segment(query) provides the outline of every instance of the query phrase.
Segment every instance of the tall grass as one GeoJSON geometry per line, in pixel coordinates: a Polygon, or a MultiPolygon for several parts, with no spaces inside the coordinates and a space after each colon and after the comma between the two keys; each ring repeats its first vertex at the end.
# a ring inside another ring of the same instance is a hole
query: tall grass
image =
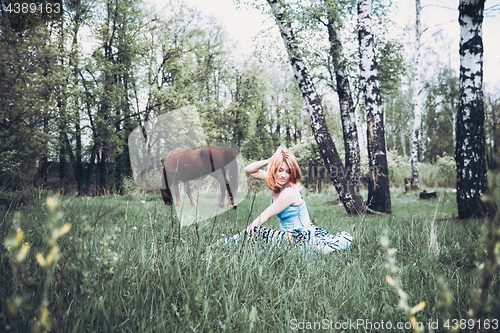
{"type": "MultiPolygon", "coordinates": [[[[84,310],[72,329],[76,332],[102,331],[145,332],[195,331],[200,332],[236,331],[279,332],[297,331],[301,328],[326,328],[334,332],[336,323],[346,323],[364,320],[364,324],[385,322],[406,323],[408,319],[405,312],[398,308],[399,295],[386,281],[386,250],[379,242],[385,229],[392,246],[398,250],[395,255],[399,268],[397,275],[401,287],[407,294],[409,305],[426,301],[426,307],[415,315],[418,322],[440,321],[438,331],[444,331],[443,324],[447,318],[466,318],[472,301],[471,294],[478,280],[476,264],[485,261],[484,243],[481,233],[485,220],[455,221],[456,201],[443,189],[438,189],[440,200],[418,201],[416,196],[393,193],[393,214],[388,216],[346,216],[343,207],[326,205],[331,197],[306,194],[306,200],[313,223],[333,233],[346,230],[355,236],[350,250],[327,255],[247,243],[232,247],[214,246],[218,239],[239,232],[264,209],[269,205],[270,196],[256,195],[253,210],[250,214],[253,193],[234,210],[227,211],[213,220],[181,228],[171,208],[163,205],[159,195],[89,198],[59,197],[60,223],[71,223],[73,230],[58,240],[61,256],[58,263],[63,264],[70,258],[74,238],[83,234],[102,212],[111,210],[96,223],[85,239],[86,252],[81,255],[90,289],[100,278],[101,242],[107,235],[117,235],[110,249],[118,254],[119,261],[98,287],[96,294],[85,308],[85,299],[74,299],[77,281],[69,278],[78,275],[68,273],[62,295],[60,289],[61,276],[55,268],[49,291],[47,308],[54,323],[58,321],[57,314],[61,312],[64,321],[69,317],[72,304],[77,303],[76,311],[84,310]],[[440,311],[437,294],[439,278],[452,294],[452,303],[446,315],[440,311]],[[435,215],[435,233],[441,250],[437,254],[429,249],[429,231],[435,215]]],[[[1,304],[0,330],[28,329],[39,315],[36,310],[41,301],[36,289],[41,285],[28,287],[12,280],[11,253],[3,247],[0,253],[2,292],[0,296],[1,304]],[[23,297],[23,306],[15,317],[6,307],[14,290],[23,297]]],[[[48,247],[41,236],[50,237],[47,205],[43,202],[24,207],[19,223],[32,247],[21,267],[32,267],[28,275],[45,274],[37,269],[36,252],[47,253],[48,247]]],[[[498,297],[498,280],[492,284],[490,299],[498,297]]],[[[278,228],[277,220],[265,222],[267,227],[278,228]]],[[[363,327],[349,327],[345,331],[362,331],[363,327]]],[[[366,331],[396,331],[368,327],[366,331]]],[[[492,313],[497,309],[499,304],[492,302],[492,313]]],[[[9,217],[5,223],[13,223],[9,217]]]]}

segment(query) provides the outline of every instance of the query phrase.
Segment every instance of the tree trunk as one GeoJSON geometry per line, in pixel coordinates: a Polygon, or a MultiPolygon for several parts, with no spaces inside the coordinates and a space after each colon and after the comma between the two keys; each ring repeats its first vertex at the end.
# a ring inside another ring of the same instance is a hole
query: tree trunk
{"type": "MultiPolygon", "coordinates": [[[[84,179],[82,157],[83,154],[82,149],[82,136],[79,99],[77,96],[74,101],[75,105],[74,123],[75,127],[75,156],[70,154],[74,172],[77,183],[78,195],[88,194],[84,192],[84,188],[89,187],[84,185],[84,179]]],[[[70,66],[73,70],[73,81],[74,87],[78,87],[79,83],[78,54],[78,34],[80,26],[79,6],[81,5],[78,1],[75,5],[76,14],[73,18],[73,30],[72,53],[70,57],[70,66]]]]}
{"type": "Polygon", "coordinates": [[[330,0],[325,2],[328,18],[327,27],[330,45],[330,53],[335,73],[343,131],[343,136],[345,151],[345,168],[349,174],[356,191],[359,191],[360,163],[360,149],[356,122],[355,109],[350,89],[350,85],[346,73],[347,61],[343,54],[343,47],[337,32],[339,30],[341,23],[339,16],[338,9],[334,7],[335,3],[330,0]]]}
{"type": "Polygon", "coordinates": [[[430,162],[426,160],[427,147],[427,143],[428,135],[426,127],[425,126],[421,128],[421,159],[422,163],[428,162],[430,162]]]}
{"type": "Polygon", "coordinates": [[[486,148],[487,164],[488,169],[496,169],[498,166],[498,151],[497,147],[498,147],[497,141],[499,136],[497,134],[497,128],[500,128],[497,117],[496,113],[497,105],[491,100],[491,95],[487,102],[488,107],[485,107],[485,116],[488,129],[485,128],[485,133],[489,144],[486,148]],[[489,108],[489,112],[487,111],[489,108]]]}
{"type": "Polygon", "coordinates": [[[392,132],[393,145],[393,149],[396,153],[397,152],[396,137],[396,130],[393,125],[392,127],[391,125],[390,132],[392,132]]]}
{"type": "Polygon", "coordinates": [[[484,0],[460,0],[459,11],[460,37],[460,96],[457,119],[456,136],[457,140],[455,154],[457,169],[457,194],[458,214],[460,219],[471,218],[480,218],[488,215],[489,207],[479,197],[488,191],[487,184],[485,156],[484,112],[482,87],[483,81],[483,57],[482,26],[484,6],[484,0]]]}
{"type": "Polygon", "coordinates": [[[391,213],[391,206],[385,136],[384,120],[379,85],[377,64],[373,45],[374,41],[371,31],[371,0],[358,0],[358,27],[360,51],[360,63],[361,85],[365,97],[365,101],[367,116],[367,143],[369,163],[369,167],[368,202],[370,209],[381,212],[391,213]]]}
{"type": "MultiPolygon", "coordinates": [[[[45,188],[47,184],[48,179],[47,179],[49,163],[48,165],[48,154],[47,150],[45,150],[39,160],[38,175],[37,180],[38,178],[38,186],[42,188],[45,188]]],[[[42,113],[43,117],[43,133],[48,135],[49,131],[48,112],[46,112],[46,108],[44,106],[44,112],[42,113]]],[[[47,101],[48,100],[48,96],[46,96],[47,101]]]]}
{"type": "Polygon", "coordinates": [[[411,142],[411,154],[410,158],[411,164],[411,186],[413,191],[419,189],[418,172],[418,165],[419,145],[420,137],[421,117],[423,105],[423,90],[420,76],[421,70],[420,48],[421,46],[420,40],[421,34],[421,25],[420,21],[421,5],[420,0],[415,0],[416,8],[416,43],[415,67],[417,72],[413,81],[414,91],[414,99],[413,103],[414,109],[414,121],[411,142]]]}
{"type": "Polygon", "coordinates": [[[406,143],[406,138],[405,134],[403,130],[401,130],[400,133],[402,149],[403,149],[403,156],[405,161],[407,161],[406,143]]]}
{"type": "Polygon", "coordinates": [[[328,130],[323,110],[319,98],[305,64],[302,59],[302,55],[297,46],[291,24],[287,19],[285,7],[281,0],[267,0],[271,8],[287,50],[292,68],[299,87],[305,100],[311,119],[311,126],[322,157],[326,166],[330,173],[330,177],[348,214],[358,214],[362,212],[364,207],[364,203],[362,197],[353,189],[353,184],[338,155],[336,148],[328,130]]]}
{"type": "MultiPolygon", "coordinates": [[[[66,164],[67,146],[64,139],[67,132],[67,104],[66,99],[67,81],[66,79],[62,81],[62,86],[59,90],[57,98],[57,103],[59,118],[58,117],[59,143],[59,191],[63,194],[66,190],[67,181],[66,176],[67,168],[66,164]]],[[[59,42],[61,67],[65,69],[65,57],[66,55],[64,47],[65,38],[64,31],[64,20],[61,20],[59,27],[60,31],[59,42]]]]}

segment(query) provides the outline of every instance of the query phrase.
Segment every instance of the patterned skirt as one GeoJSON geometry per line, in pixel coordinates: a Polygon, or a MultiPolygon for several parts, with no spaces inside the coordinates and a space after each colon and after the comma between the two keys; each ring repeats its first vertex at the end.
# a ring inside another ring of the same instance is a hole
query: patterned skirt
{"type": "MultiPolygon", "coordinates": [[[[336,251],[348,249],[351,245],[353,236],[346,232],[340,232],[334,235],[321,228],[315,226],[311,226],[305,230],[295,230],[292,232],[287,232],[261,227],[255,227],[248,236],[247,241],[256,243],[263,242],[267,244],[282,245],[288,248],[313,249],[317,250],[325,254],[336,251]]],[[[224,239],[224,243],[232,245],[237,244],[244,237],[243,233],[224,239]]]]}

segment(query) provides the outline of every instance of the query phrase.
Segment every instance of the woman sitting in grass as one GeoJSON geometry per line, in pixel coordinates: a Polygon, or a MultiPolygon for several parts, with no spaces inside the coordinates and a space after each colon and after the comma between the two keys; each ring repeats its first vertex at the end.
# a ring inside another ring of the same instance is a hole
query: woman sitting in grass
{"type": "MultiPolygon", "coordinates": [[[[245,231],[250,234],[253,240],[263,240],[268,243],[278,241],[289,240],[292,244],[306,247],[310,246],[326,254],[338,250],[344,250],[350,247],[352,240],[352,236],[344,231],[333,236],[325,230],[316,226],[311,223],[299,182],[302,176],[298,163],[294,155],[285,148],[281,147],[270,157],[272,158],[252,163],[245,167],[245,171],[254,178],[266,181],[273,194],[271,205],[254,220],[245,231]],[[265,228],[261,227],[267,220],[277,215],[279,219],[280,231],[265,228]],[[268,172],[261,169],[268,164],[268,172]]],[[[231,238],[237,242],[239,234],[231,238]]]]}

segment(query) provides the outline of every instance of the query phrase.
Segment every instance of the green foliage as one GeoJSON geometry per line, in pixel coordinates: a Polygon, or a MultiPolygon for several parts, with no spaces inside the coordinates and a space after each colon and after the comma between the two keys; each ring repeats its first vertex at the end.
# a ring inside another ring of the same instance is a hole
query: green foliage
{"type": "MultiPolygon", "coordinates": [[[[436,158],[435,163],[419,163],[419,182],[422,188],[433,188],[440,187],[455,188],[456,182],[456,166],[454,158],[445,154],[444,156],[436,158]]],[[[404,178],[409,177],[411,171],[410,162],[403,157],[397,154],[393,151],[389,150],[387,153],[387,157],[390,183],[392,187],[404,187],[404,178]]]]}
{"type": "Polygon", "coordinates": [[[388,150],[395,150],[400,155],[405,157],[409,155],[411,132],[410,122],[413,118],[412,97],[412,91],[404,91],[400,88],[398,93],[388,97],[388,96],[383,97],[384,101],[384,110],[386,118],[385,124],[386,128],[387,146],[388,150]]]}
{"type": "Polygon", "coordinates": [[[310,136],[301,142],[289,148],[290,150],[295,156],[301,169],[303,177],[303,182],[307,183],[316,178],[322,177],[329,178],[325,167],[324,166],[324,162],[321,156],[316,142],[313,136],[310,136]]]}
{"type": "Polygon", "coordinates": [[[426,132],[427,139],[425,155],[425,160],[431,162],[435,161],[438,157],[446,155],[453,156],[455,152],[454,141],[455,113],[457,112],[459,97],[459,80],[458,75],[450,68],[444,68],[437,76],[434,82],[430,82],[427,88],[427,97],[424,114],[422,122],[426,132]]]}
{"type": "Polygon", "coordinates": [[[291,74],[283,72],[267,62],[254,62],[246,64],[246,68],[235,81],[237,85],[232,90],[233,102],[221,113],[224,117],[210,128],[211,118],[206,123],[206,127],[212,129],[208,133],[217,133],[221,127],[226,131],[226,139],[241,146],[243,156],[249,160],[268,159],[279,145],[284,144],[288,147],[300,141],[307,130],[308,124],[304,121],[303,108],[304,102],[291,74]]]}
{"type": "Polygon", "coordinates": [[[130,177],[126,177],[123,181],[123,189],[126,194],[128,194],[138,189],[137,185],[133,177],[129,176],[130,177]]]}
{"type": "Polygon", "coordinates": [[[488,168],[493,170],[498,168],[499,164],[498,157],[498,148],[500,145],[500,98],[498,97],[498,93],[495,95],[485,93],[484,103],[485,117],[486,154],[487,166],[488,168]]]}
{"type": "Polygon", "coordinates": [[[261,101],[265,100],[267,91],[266,89],[263,71],[256,66],[256,64],[251,64],[241,73],[237,68],[230,74],[234,77],[231,81],[235,83],[230,83],[231,99],[231,103],[226,107],[219,111],[218,119],[207,118],[205,125],[208,133],[215,141],[232,142],[241,147],[247,142],[252,131],[255,132],[255,123],[251,126],[251,120],[260,113],[264,111],[261,101]]]}
{"type": "Polygon", "coordinates": [[[53,88],[59,84],[63,78],[57,65],[52,66],[55,58],[55,51],[49,41],[51,36],[45,27],[38,27],[27,31],[16,33],[6,26],[8,20],[1,19],[0,24],[0,49],[4,50],[0,54],[0,180],[0,186],[15,189],[21,189],[30,185],[34,177],[37,159],[47,150],[46,146],[49,140],[48,135],[39,129],[43,126],[43,120],[50,117],[48,109],[53,102],[52,95],[53,88]]]}
{"type": "Polygon", "coordinates": [[[442,157],[438,157],[435,159],[435,163],[431,164],[429,163],[425,163],[419,164],[419,178],[420,182],[426,186],[431,187],[439,187],[456,188],[456,164],[455,159],[451,156],[447,156],[445,153],[442,157]]]}
{"type": "Polygon", "coordinates": [[[405,63],[402,52],[403,46],[399,40],[388,40],[386,41],[381,41],[385,44],[379,46],[377,56],[378,73],[380,85],[381,95],[384,101],[391,98],[389,96],[393,95],[399,92],[399,89],[402,84],[402,78],[406,73],[405,63]]]}
{"type": "Polygon", "coordinates": [[[324,165],[323,161],[320,154],[317,144],[313,136],[310,136],[301,142],[289,148],[291,152],[296,156],[299,165],[305,165],[308,161],[316,165],[324,165]]]}
{"type": "Polygon", "coordinates": [[[4,26],[0,43],[7,52],[2,53],[0,106],[2,111],[0,119],[0,186],[17,188],[29,185],[40,175],[37,185],[46,186],[48,164],[59,160],[61,184],[72,167],[78,182],[79,194],[88,194],[90,184],[87,167],[95,162],[99,170],[99,186],[101,190],[121,190],[123,178],[131,175],[127,143],[128,136],[133,129],[158,116],[177,108],[193,105],[198,109],[208,142],[232,142],[238,144],[247,158],[260,158],[269,154],[281,143],[291,144],[300,140],[304,125],[300,115],[303,103],[296,89],[290,89],[290,77],[284,79],[271,65],[258,62],[239,63],[230,56],[234,48],[228,34],[218,21],[212,17],[205,17],[197,10],[181,2],[169,1],[162,12],[147,8],[141,0],[98,2],[81,1],[70,5],[69,12],[61,20],[28,32],[14,34],[4,26]],[[84,38],[90,38],[91,42],[84,45],[84,38]],[[254,146],[261,150],[254,152],[254,146]]]}

